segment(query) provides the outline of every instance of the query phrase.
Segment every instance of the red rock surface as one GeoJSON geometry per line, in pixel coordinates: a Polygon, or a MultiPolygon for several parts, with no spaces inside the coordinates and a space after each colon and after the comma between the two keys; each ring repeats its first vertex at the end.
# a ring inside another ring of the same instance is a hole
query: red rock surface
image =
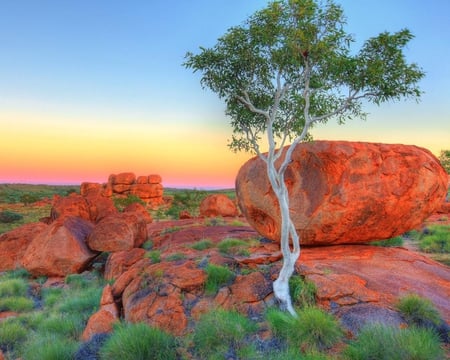
{"type": "MultiPolygon", "coordinates": [[[[427,150],[415,146],[349,142],[339,141],[317,141],[299,144],[292,155],[292,162],[285,173],[285,179],[290,195],[291,217],[300,236],[301,243],[305,245],[320,245],[350,243],[362,243],[372,240],[387,239],[401,234],[418,226],[441,205],[447,192],[447,175],[436,158],[427,150]]],[[[236,180],[236,189],[240,208],[252,227],[265,237],[276,240],[280,238],[279,212],[277,203],[266,174],[265,164],[259,158],[253,158],[241,167],[236,180]]]]}
{"type": "Polygon", "coordinates": [[[104,218],[97,224],[87,238],[87,243],[90,249],[97,251],[113,252],[118,251],[129,250],[135,247],[141,246],[147,239],[147,229],[145,220],[138,214],[131,212],[119,213],[115,215],[111,215],[104,218]]]}
{"type": "Polygon", "coordinates": [[[92,258],[97,255],[86,246],[85,240],[93,229],[93,225],[89,222],[81,218],[66,216],[54,222],[38,234],[32,241],[28,247],[22,259],[22,265],[34,276],[63,276],[83,271],[92,258]]]}
{"type": "Polygon", "coordinates": [[[88,204],[86,198],[80,195],[72,193],[68,196],[62,197],[55,195],[50,215],[52,220],[68,216],[75,217],[79,217],[86,220],[91,220],[91,217],[88,204]]]}
{"type": "Polygon", "coordinates": [[[37,223],[32,223],[21,226],[6,233],[0,235],[0,271],[12,270],[22,266],[22,259],[29,245],[38,234],[46,229],[48,225],[39,222],[37,223]]]}
{"type": "Polygon", "coordinates": [[[111,281],[116,279],[130,268],[134,264],[138,261],[141,260],[146,252],[146,250],[139,248],[135,248],[128,251],[121,251],[110,254],[106,263],[105,268],[104,276],[106,280],[111,281]]]}
{"type": "Polygon", "coordinates": [[[139,216],[148,224],[152,222],[153,220],[151,215],[150,214],[142,204],[138,203],[133,203],[124,208],[123,212],[126,213],[134,213],[134,214],[139,216]]]}
{"type": "Polygon", "coordinates": [[[234,202],[227,196],[223,194],[213,194],[208,196],[201,202],[200,207],[200,216],[209,217],[234,217],[238,215],[238,211],[236,206],[234,202]]]}

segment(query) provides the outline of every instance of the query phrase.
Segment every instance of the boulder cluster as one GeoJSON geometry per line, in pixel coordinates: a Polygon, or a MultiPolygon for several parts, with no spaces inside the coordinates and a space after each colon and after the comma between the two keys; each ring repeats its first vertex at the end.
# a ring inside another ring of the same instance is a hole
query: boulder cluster
{"type": "Polygon", "coordinates": [[[161,176],[156,174],[145,176],[137,176],[131,172],[125,172],[123,173],[110,175],[106,184],[102,184],[89,182],[85,182],[81,184],[81,195],[86,195],[93,192],[98,193],[106,197],[110,197],[114,195],[119,196],[123,196],[134,195],[138,197],[151,207],[156,208],[164,203],[163,196],[163,188],[161,176]]]}

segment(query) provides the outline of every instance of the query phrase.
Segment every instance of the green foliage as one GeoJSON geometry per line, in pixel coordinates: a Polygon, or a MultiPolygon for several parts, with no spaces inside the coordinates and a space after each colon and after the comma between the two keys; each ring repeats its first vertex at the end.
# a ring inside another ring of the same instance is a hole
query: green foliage
{"type": "Polygon", "coordinates": [[[26,296],[28,288],[28,284],[26,280],[21,278],[8,278],[0,280],[0,298],[10,296],[26,296]]]}
{"type": "Polygon", "coordinates": [[[419,246],[421,250],[426,252],[433,253],[443,253],[447,254],[450,253],[450,226],[435,225],[429,227],[425,233],[421,236],[419,246]]]}
{"type": "Polygon", "coordinates": [[[36,336],[32,338],[25,345],[24,352],[24,359],[29,360],[68,360],[72,359],[77,349],[78,344],[74,341],[54,334],[47,334],[43,336],[36,336]]]}
{"type": "Polygon", "coordinates": [[[55,195],[65,196],[72,192],[79,193],[79,187],[60,185],[56,186],[50,185],[41,185],[19,184],[0,184],[0,203],[10,203],[10,204],[22,202],[21,197],[25,195],[32,197],[36,201],[41,200],[45,198],[51,198],[55,195]]]}
{"type": "Polygon", "coordinates": [[[152,249],[154,245],[152,240],[147,240],[142,246],[143,249],[147,250],[147,251],[152,249]]]}
{"type": "Polygon", "coordinates": [[[194,244],[190,245],[191,248],[199,251],[205,250],[210,248],[213,247],[213,244],[211,240],[207,239],[202,239],[194,244]]]}
{"type": "Polygon", "coordinates": [[[150,259],[152,263],[160,263],[161,261],[161,251],[159,250],[153,250],[145,253],[144,257],[150,259]]]}
{"type": "Polygon", "coordinates": [[[182,253],[174,253],[168,256],[167,256],[165,260],[170,262],[171,261],[177,261],[181,260],[186,259],[186,255],[182,253]]]}
{"type": "Polygon", "coordinates": [[[227,238],[223,240],[218,244],[218,248],[221,253],[229,255],[245,256],[249,256],[249,251],[246,249],[249,247],[249,243],[246,241],[239,239],[231,238],[227,238]]]}
{"type": "Polygon", "coordinates": [[[37,194],[29,193],[25,193],[20,196],[20,202],[24,203],[24,205],[28,205],[32,203],[36,202],[40,200],[40,198],[37,194]]]}
{"type": "Polygon", "coordinates": [[[142,322],[135,324],[121,324],[116,326],[111,336],[102,347],[100,351],[100,359],[143,360],[173,360],[177,359],[176,346],[176,341],[172,336],[158,329],[150,327],[142,322]]]}
{"type": "Polygon", "coordinates": [[[195,328],[193,340],[195,345],[195,349],[201,359],[222,359],[227,358],[226,354],[235,353],[237,357],[242,359],[251,358],[251,354],[255,351],[248,343],[246,339],[250,334],[256,331],[256,324],[244,316],[234,311],[228,311],[221,309],[215,309],[201,316],[195,328]]]}
{"type": "Polygon", "coordinates": [[[386,240],[375,241],[370,243],[371,245],[385,247],[399,247],[403,245],[403,239],[401,236],[397,236],[386,240]]]}
{"type": "Polygon", "coordinates": [[[294,305],[300,307],[311,306],[316,303],[316,294],[317,290],[315,284],[312,282],[307,281],[298,275],[293,275],[289,281],[290,293],[292,297],[294,305]]]}
{"type": "Polygon", "coordinates": [[[212,264],[208,264],[205,270],[207,274],[207,279],[205,285],[205,293],[208,295],[214,295],[220,288],[222,286],[228,283],[234,279],[235,275],[233,272],[226,267],[212,264]]]}
{"type": "Polygon", "coordinates": [[[422,297],[416,294],[409,294],[400,298],[396,306],[409,325],[426,326],[429,324],[440,325],[441,317],[438,311],[430,300],[422,297]]]}
{"type": "Polygon", "coordinates": [[[40,322],[36,328],[37,331],[41,333],[58,335],[67,338],[71,338],[74,340],[78,340],[79,336],[83,331],[85,325],[82,318],[76,314],[67,315],[63,314],[51,314],[40,322]]]}
{"type": "Polygon", "coordinates": [[[442,166],[446,171],[449,175],[450,173],[450,150],[441,150],[439,157],[440,162],[442,166]]]}
{"type": "Polygon", "coordinates": [[[272,308],[268,310],[266,317],[275,336],[285,341],[291,346],[304,349],[310,351],[323,350],[331,347],[342,339],[343,333],[336,320],[329,314],[315,307],[305,307],[298,312],[298,317],[296,318],[287,313],[281,311],[277,309],[272,308]]]}
{"type": "Polygon", "coordinates": [[[251,15],[243,25],[230,28],[217,42],[213,48],[200,47],[200,54],[187,53],[184,66],[201,73],[201,85],[211,90],[225,101],[234,132],[230,147],[235,150],[257,150],[257,142],[271,124],[275,138],[291,139],[302,134],[304,127],[316,122],[324,122],[334,117],[341,123],[350,118],[359,118],[365,115],[361,110],[364,99],[377,104],[406,97],[417,98],[422,94],[417,85],[425,73],[415,64],[408,64],[403,51],[413,36],[406,28],[393,34],[385,32],[367,40],[358,53],[350,48],[354,38],[343,29],[346,22],[342,8],[332,1],[322,2],[313,0],[271,1],[267,7],[251,15]]]}
{"type": "Polygon", "coordinates": [[[201,202],[208,194],[206,191],[202,191],[194,189],[192,190],[181,190],[174,192],[172,204],[166,214],[172,217],[178,219],[181,211],[185,210],[189,212],[193,216],[199,216],[199,206],[201,202]]]}
{"type": "Polygon", "coordinates": [[[5,311],[24,312],[32,310],[34,308],[34,304],[33,300],[23,296],[8,296],[10,297],[0,298],[0,312],[5,311]]]}
{"type": "Polygon", "coordinates": [[[118,211],[122,211],[128,206],[134,203],[138,203],[144,206],[145,206],[145,202],[142,199],[135,195],[130,194],[126,196],[128,197],[115,197],[113,198],[113,202],[118,211]]]}
{"type": "Polygon", "coordinates": [[[225,220],[221,217],[208,217],[210,218],[206,218],[204,221],[205,226],[224,226],[227,224],[225,220]]]}
{"type": "Polygon", "coordinates": [[[13,223],[23,219],[23,215],[20,214],[12,211],[6,210],[0,212],[0,222],[3,223],[13,223]]]}
{"type": "Polygon", "coordinates": [[[377,324],[363,328],[356,340],[352,341],[348,347],[344,350],[345,359],[352,360],[382,359],[397,360],[438,360],[443,359],[443,352],[438,337],[433,331],[426,329],[410,328],[402,330],[377,324]]]}
{"type": "Polygon", "coordinates": [[[0,322],[0,348],[11,350],[25,340],[27,336],[27,330],[15,319],[7,319],[0,322]]]}

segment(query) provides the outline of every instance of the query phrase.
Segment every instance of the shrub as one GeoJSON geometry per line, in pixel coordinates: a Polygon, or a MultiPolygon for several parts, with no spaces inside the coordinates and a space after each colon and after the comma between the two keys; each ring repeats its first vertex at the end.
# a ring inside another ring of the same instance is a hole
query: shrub
{"type": "Polygon", "coordinates": [[[224,226],[227,224],[225,220],[223,218],[219,217],[212,217],[205,219],[204,223],[206,227],[207,226],[224,226]]]}
{"type": "Polygon", "coordinates": [[[177,356],[176,351],[176,341],[172,336],[158,329],[150,327],[142,323],[134,324],[120,324],[116,326],[114,331],[104,344],[100,350],[100,359],[143,360],[175,360],[177,356]]]}
{"type": "Polygon", "coordinates": [[[39,323],[36,330],[41,333],[48,333],[66,337],[67,338],[71,338],[77,340],[81,334],[84,328],[85,324],[82,318],[77,315],[71,315],[51,314],[48,316],[39,323]]]}
{"type": "Polygon", "coordinates": [[[342,339],[343,333],[337,321],[329,314],[315,307],[305,307],[299,311],[297,319],[277,309],[269,309],[266,316],[274,335],[286,341],[289,345],[311,351],[327,349],[331,347],[342,339]]]}
{"type": "Polygon", "coordinates": [[[230,238],[226,238],[219,243],[218,246],[219,251],[225,254],[230,255],[237,255],[248,256],[249,254],[248,250],[247,249],[249,245],[248,242],[244,241],[240,239],[230,238]]]}
{"type": "Polygon", "coordinates": [[[225,355],[236,354],[231,358],[251,358],[250,354],[255,350],[250,346],[246,340],[250,334],[256,330],[257,326],[251,320],[235,311],[226,311],[222,309],[215,309],[201,316],[196,326],[193,339],[196,351],[202,359],[220,359],[229,358],[225,355]]]}
{"type": "Polygon", "coordinates": [[[23,215],[20,214],[12,211],[6,210],[0,212],[0,223],[11,223],[22,220],[23,219],[23,215]]]}
{"type": "Polygon", "coordinates": [[[230,282],[234,278],[235,274],[230,270],[226,267],[212,264],[208,264],[205,270],[207,274],[207,279],[205,285],[205,291],[207,295],[214,295],[218,291],[221,286],[226,284],[230,282]]]}
{"type": "Polygon", "coordinates": [[[20,196],[20,203],[21,201],[24,205],[28,205],[32,203],[36,202],[40,200],[40,197],[36,194],[29,193],[25,193],[20,196]]]}
{"type": "Polygon", "coordinates": [[[161,261],[161,251],[159,250],[151,250],[153,251],[149,251],[143,256],[150,259],[152,263],[160,263],[161,261]]]}
{"type": "Polygon", "coordinates": [[[27,331],[20,322],[15,319],[9,319],[0,321],[0,348],[11,350],[27,338],[27,331]]]}
{"type": "Polygon", "coordinates": [[[421,250],[426,252],[433,253],[450,253],[450,226],[441,226],[438,225],[434,226],[430,226],[427,230],[422,236],[420,240],[419,246],[421,250]]]}
{"type": "Polygon", "coordinates": [[[385,247],[398,247],[402,246],[404,242],[402,237],[401,236],[397,236],[386,240],[375,241],[370,243],[371,245],[385,247]]]}
{"type": "Polygon", "coordinates": [[[194,244],[190,245],[191,248],[200,251],[205,250],[210,248],[213,247],[213,244],[211,240],[207,239],[204,239],[199,241],[194,244]]]}
{"type": "Polygon", "coordinates": [[[0,312],[5,311],[24,312],[32,310],[34,307],[34,301],[26,297],[20,296],[8,296],[10,297],[0,298],[0,312]]]}
{"type": "Polygon", "coordinates": [[[362,329],[357,339],[350,343],[343,353],[348,360],[384,359],[395,360],[435,360],[442,359],[442,350],[438,339],[436,335],[433,331],[426,329],[410,328],[402,330],[377,324],[366,327],[362,329]]]}
{"type": "Polygon", "coordinates": [[[186,190],[176,191],[173,196],[172,204],[170,208],[166,213],[170,216],[174,218],[179,218],[179,215],[182,210],[186,210],[187,211],[194,216],[199,216],[199,206],[201,202],[208,194],[204,191],[195,190],[195,189],[193,190],[186,190]]]}
{"type": "Polygon", "coordinates": [[[292,275],[289,281],[290,293],[294,302],[294,305],[301,307],[314,305],[316,301],[316,294],[317,290],[315,285],[313,282],[309,282],[305,280],[299,275],[292,275]]]}
{"type": "Polygon", "coordinates": [[[118,211],[122,211],[128,206],[134,203],[139,203],[144,206],[145,206],[145,202],[137,196],[131,194],[126,197],[115,197],[113,198],[113,202],[118,211]]]}
{"type": "Polygon", "coordinates": [[[168,256],[167,256],[165,260],[170,262],[173,261],[177,261],[182,260],[186,258],[186,255],[182,253],[174,253],[168,256]]]}
{"type": "Polygon", "coordinates": [[[439,313],[430,300],[419,296],[415,294],[410,294],[403,297],[399,300],[397,304],[397,308],[401,313],[404,317],[408,324],[412,325],[423,326],[427,326],[431,324],[439,325],[441,321],[441,318],[439,313]]]}
{"type": "Polygon", "coordinates": [[[36,336],[26,343],[23,350],[23,358],[27,360],[55,360],[72,359],[76,351],[78,345],[75,341],[63,338],[63,337],[51,334],[44,334],[41,336],[36,336]]]}
{"type": "Polygon", "coordinates": [[[9,278],[11,279],[7,279],[0,281],[0,298],[10,296],[26,296],[28,288],[28,284],[24,279],[18,278],[9,278]]]}

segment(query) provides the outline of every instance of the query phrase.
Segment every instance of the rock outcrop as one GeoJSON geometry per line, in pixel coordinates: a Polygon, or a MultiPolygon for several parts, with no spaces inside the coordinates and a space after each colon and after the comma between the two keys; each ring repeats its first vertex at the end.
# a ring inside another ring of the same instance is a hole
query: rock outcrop
{"type": "Polygon", "coordinates": [[[89,249],[86,244],[86,239],[93,229],[93,224],[79,217],[73,217],[67,216],[53,222],[36,236],[29,245],[22,259],[22,265],[26,269],[34,276],[64,276],[71,274],[82,272],[88,264],[97,254],[89,249]]]}
{"type": "MultiPolygon", "coordinates": [[[[291,217],[300,236],[300,240],[303,245],[322,245],[350,243],[363,243],[368,241],[387,239],[417,227],[442,204],[447,192],[447,175],[437,159],[427,150],[415,146],[335,141],[314,141],[316,142],[298,144],[292,155],[292,161],[285,172],[285,179],[290,195],[290,207],[291,217]]],[[[236,190],[240,208],[252,227],[265,237],[276,240],[280,239],[280,218],[277,202],[270,186],[263,161],[254,157],[242,166],[236,180],[236,190]]]]}
{"type": "Polygon", "coordinates": [[[207,217],[234,217],[238,215],[238,211],[236,205],[229,197],[224,194],[213,194],[208,196],[201,202],[199,212],[200,210],[200,216],[207,217]]]}

